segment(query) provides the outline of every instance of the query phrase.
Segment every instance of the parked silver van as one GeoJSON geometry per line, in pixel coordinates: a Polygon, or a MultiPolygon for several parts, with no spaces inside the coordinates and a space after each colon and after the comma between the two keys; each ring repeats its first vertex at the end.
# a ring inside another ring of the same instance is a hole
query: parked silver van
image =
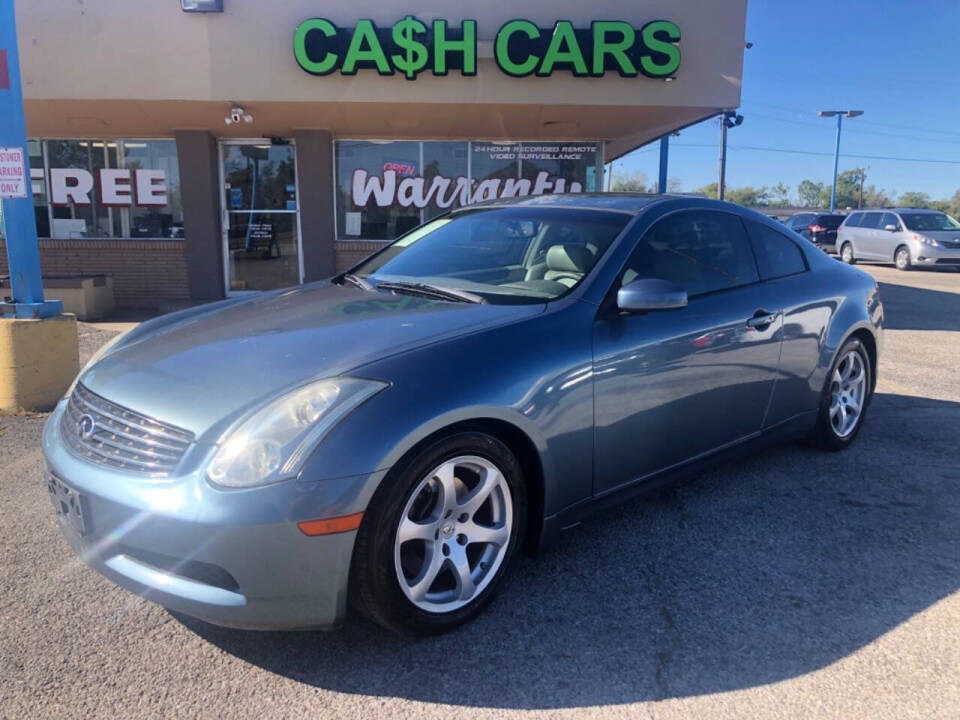
{"type": "Polygon", "coordinates": [[[894,208],[882,210],[856,211],[848,216],[838,230],[837,245],[841,259],[850,265],[860,260],[894,263],[899,270],[908,270],[916,266],[946,266],[960,270],[960,223],[951,217],[939,211],[909,208],[894,208]]]}

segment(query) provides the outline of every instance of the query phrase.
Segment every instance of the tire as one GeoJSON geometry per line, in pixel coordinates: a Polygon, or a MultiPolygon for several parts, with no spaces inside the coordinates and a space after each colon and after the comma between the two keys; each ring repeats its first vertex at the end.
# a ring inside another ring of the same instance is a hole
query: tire
{"type": "Polygon", "coordinates": [[[435,441],[389,472],[367,507],[355,544],[351,569],[350,600],[354,607],[385,628],[408,635],[431,635],[449,631],[475,618],[497,595],[524,533],[527,508],[525,481],[519,461],[501,440],[481,432],[465,431],[435,441]],[[474,494],[486,479],[485,499],[474,494]],[[397,541],[402,529],[408,540],[397,541]]]}
{"type": "Polygon", "coordinates": [[[897,269],[903,271],[907,271],[911,270],[913,266],[908,247],[903,245],[896,249],[894,257],[894,263],[897,269]]]}
{"type": "Polygon", "coordinates": [[[856,258],[854,254],[853,245],[849,242],[845,242],[840,249],[840,259],[847,264],[852,265],[856,264],[856,258]]]}
{"type": "Polygon", "coordinates": [[[826,379],[818,412],[816,424],[809,437],[813,444],[824,450],[835,451],[846,449],[854,441],[862,426],[872,397],[874,370],[870,363],[870,358],[863,344],[859,339],[854,338],[847,341],[840,349],[826,379]],[[857,362],[863,371],[862,389],[859,393],[849,390],[843,391],[844,384],[850,384],[849,379],[856,376],[857,362]],[[847,412],[852,403],[858,404],[859,410],[854,423],[848,427],[843,424],[848,416],[847,412]],[[854,369],[852,373],[848,374],[846,362],[853,363],[854,369]],[[838,406],[844,406],[846,410],[838,410],[838,406]],[[858,360],[850,360],[855,356],[858,360]]]}

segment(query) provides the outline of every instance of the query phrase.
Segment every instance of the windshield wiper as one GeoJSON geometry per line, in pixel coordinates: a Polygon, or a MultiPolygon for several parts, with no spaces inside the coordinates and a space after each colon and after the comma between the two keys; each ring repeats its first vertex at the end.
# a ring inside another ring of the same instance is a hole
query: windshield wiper
{"type": "Polygon", "coordinates": [[[438,286],[429,284],[397,281],[385,281],[376,284],[377,289],[454,301],[478,304],[487,302],[483,297],[466,291],[438,286]]]}
{"type": "Polygon", "coordinates": [[[343,279],[365,290],[371,291],[375,288],[368,281],[356,275],[349,273],[342,275],[343,279]]]}

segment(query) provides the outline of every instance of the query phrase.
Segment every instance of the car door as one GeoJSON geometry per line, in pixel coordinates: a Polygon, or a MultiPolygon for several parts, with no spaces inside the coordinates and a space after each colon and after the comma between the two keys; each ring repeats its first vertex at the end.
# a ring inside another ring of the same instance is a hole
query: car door
{"type": "Polygon", "coordinates": [[[821,342],[834,311],[834,305],[823,300],[822,288],[813,281],[807,260],[800,246],[789,236],[759,222],[747,219],[746,223],[758,259],[761,281],[770,289],[773,296],[769,302],[782,314],[781,350],[777,376],[770,404],[763,427],[768,428],[815,409],[819,400],[819,388],[811,388],[810,379],[821,361],[821,342]]]}
{"type": "Polygon", "coordinates": [[[876,260],[885,258],[882,252],[880,232],[880,222],[884,213],[878,212],[866,212],[860,225],[856,230],[856,246],[858,258],[872,260],[876,260]]]}
{"type": "Polygon", "coordinates": [[[634,250],[599,311],[594,325],[595,491],[600,494],[753,435],[760,430],[773,387],[780,351],[781,316],[772,308],[775,298],[760,281],[756,261],[740,216],[717,210],[682,210],[658,220],[638,241],[634,250]],[[634,279],[651,277],[669,280],[688,290],[688,305],[681,309],[624,314],[616,306],[616,289],[634,279]]]}
{"type": "Polygon", "coordinates": [[[898,216],[893,213],[885,212],[881,217],[878,233],[878,246],[879,258],[889,262],[893,262],[895,252],[899,245],[904,244],[903,239],[903,233],[900,232],[901,224],[898,216]],[[898,230],[891,231],[886,228],[892,224],[898,230]]]}

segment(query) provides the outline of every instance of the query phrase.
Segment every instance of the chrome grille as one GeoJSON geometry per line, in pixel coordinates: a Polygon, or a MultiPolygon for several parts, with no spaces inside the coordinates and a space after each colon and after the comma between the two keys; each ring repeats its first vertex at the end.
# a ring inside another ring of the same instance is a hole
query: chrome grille
{"type": "Polygon", "coordinates": [[[70,397],[61,422],[61,433],[72,451],[86,460],[114,468],[154,475],[167,475],[173,471],[194,439],[193,433],[158,421],[115,404],[97,395],[78,383],[70,397]]]}

